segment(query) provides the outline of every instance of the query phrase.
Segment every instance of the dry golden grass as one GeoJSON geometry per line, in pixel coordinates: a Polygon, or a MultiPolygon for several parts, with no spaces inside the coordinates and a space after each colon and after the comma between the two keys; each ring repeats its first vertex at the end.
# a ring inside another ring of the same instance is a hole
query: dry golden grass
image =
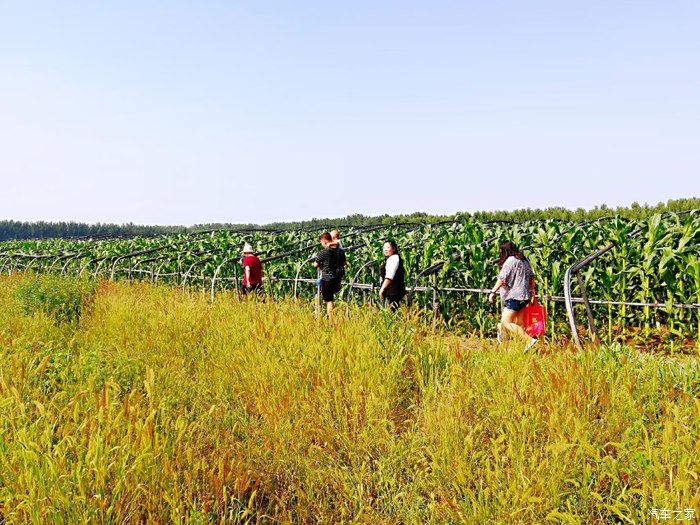
{"type": "Polygon", "coordinates": [[[42,311],[25,312],[14,291],[31,277],[0,278],[0,515],[5,523],[364,523],[403,524],[442,523],[648,523],[650,509],[700,509],[700,372],[694,359],[670,362],[617,345],[579,354],[550,347],[538,355],[525,355],[514,350],[496,352],[492,342],[431,333],[418,318],[394,318],[386,312],[356,309],[332,329],[307,306],[288,302],[244,303],[222,293],[213,306],[200,297],[141,283],[102,283],[79,321],[65,322],[42,311]]]}

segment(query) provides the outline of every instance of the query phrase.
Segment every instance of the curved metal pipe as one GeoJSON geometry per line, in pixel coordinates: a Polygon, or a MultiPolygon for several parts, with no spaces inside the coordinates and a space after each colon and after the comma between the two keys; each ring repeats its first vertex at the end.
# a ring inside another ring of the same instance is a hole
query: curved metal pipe
{"type": "MultiPolygon", "coordinates": [[[[361,273],[368,267],[373,266],[377,266],[378,262],[375,260],[371,260],[361,266],[356,273],[350,283],[348,289],[346,296],[346,301],[349,305],[353,289],[361,273]]],[[[374,277],[374,268],[372,271],[374,277]]],[[[374,282],[373,287],[374,289],[374,282]]]]}
{"type": "Polygon", "coordinates": [[[97,278],[102,264],[113,259],[113,257],[107,257],[99,260],[96,268],[93,274],[93,278],[97,278]]]}
{"type": "Polygon", "coordinates": [[[7,262],[11,260],[12,256],[9,254],[2,254],[2,264],[0,267],[0,274],[2,274],[7,263],[7,262]]]}
{"type": "MultiPolygon", "coordinates": [[[[215,283],[218,275],[223,266],[231,261],[237,260],[239,258],[237,257],[226,258],[215,270],[212,280],[211,293],[211,302],[214,303],[215,293],[215,283]]],[[[238,282],[239,278],[238,277],[237,265],[235,264],[233,265],[234,271],[234,278],[236,293],[238,298],[240,299],[240,290],[238,282]]]]}
{"type": "Polygon", "coordinates": [[[52,263],[49,268],[48,272],[52,274],[55,265],[66,258],[70,258],[73,254],[67,254],[69,255],[62,254],[64,255],[59,255],[55,257],[52,263]]]}
{"type": "Polygon", "coordinates": [[[19,261],[26,255],[24,254],[17,254],[17,256],[13,258],[13,263],[10,271],[10,275],[14,272],[19,271],[18,269],[19,261]]]}
{"type": "MultiPolygon", "coordinates": [[[[117,265],[121,260],[147,254],[156,252],[171,247],[170,243],[153,248],[132,252],[119,256],[115,259],[111,269],[110,276],[110,280],[114,280],[115,273],[117,265]]],[[[131,265],[130,270],[131,272],[131,265]]]]}
{"type": "MultiPolygon", "coordinates": [[[[163,267],[166,263],[175,261],[178,257],[167,257],[162,260],[162,261],[155,272],[154,281],[154,283],[158,281],[158,278],[162,276],[161,272],[163,267]]],[[[178,271],[178,275],[179,277],[179,273],[178,271]]]]}
{"type": "Polygon", "coordinates": [[[374,300],[373,297],[375,285],[374,280],[375,276],[375,272],[374,267],[378,265],[377,260],[371,260],[361,266],[358,270],[349,284],[346,296],[346,315],[349,316],[350,314],[350,304],[352,293],[360,274],[368,267],[371,267],[372,279],[372,283],[370,291],[370,304],[372,304],[374,300]]]}
{"type": "Polygon", "coordinates": [[[78,276],[82,277],[83,272],[91,265],[96,262],[98,262],[103,259],[105,258],[103,257],[101,258],[93,258],[88,260],[85,264],[81,264],[80,270],[78,276]]]}
{"type": "Polygon", "coordinates": [[[69,264],[73,261],[77,259],[83,258],[89,256],[85,254],[77,254],[70,257],[68,257],[61,270],[61,275],[65,275],[69,264]]]}
{"type": "Polygon", "coordinates": [[[118,256],[114,261],[111,267],[109,280],[113,282],[115,274],[117,264],[122,260],[131,256],[130,254],[125,254],[127,255],[118,256]]]}
{"type": "Polygon", "coordinates": [[[579,349],[584,350],[578,335],[575,319],[573,308],[573,303],[571,293],[571,274],[573,265],[565,270],[564,283],[564,295],[567,314],[574,342],[579,349]]]}
{"type": "MultiPolygon", "coordinates": [[[[581,350],[584,350],[577,332],[573,307],[571,274],[576,274],[579,284],[582,289],[582,298],[588,314],[589,328],[592,334],[596,335],[596,330],[589,301],[585,290],[583,281],[578,274],[586,266],[604,254],[611,250],[616,246],[616,242],[612,242],[603,248],[596,251],[576,262],[568,268],[565,273],[564,288],[564,293],[566,308],[573,339],[577,347],[581,350]]],[[[627,234],[627,238],[631,239],[644,230],[644,227],[640,227],[627,234]]]]}
{"type": "Polygon", "coordinates": [[[183,276],[182,289],[183,294],[186,290],[187,279],[188,279],[192,269],[196,266],[202,264],[204,264],[213,260],[214,260],[214,257],[210,257],[205,259],[197,261],[196,261],[189,267],[187,271],[183,276]]]}
{"type": "MultiPolygon", "coordinates": [[[[29,262],[25,265],[24,270],[25,271],[29,271],[33,264],[39,260],[43,256],[28,256],[29,258],[29,262]]],[[[38,275],[40,271],[36,271],[37,276],[38,275]]]]}
{"type": "Polygon", "coordinates": [[[298,292],[298,287],[299,277],[301,270],[305,264],[314,260],[315,260],[315,257],[311,257],[299,264],[295,277],[294,282],[294,299],[296,302],[297,298],[298,292]]]}
{"type": "Polygon", "coordinates": [[[438,261],[438,262],[423,270],[418,274],[413,283],[408,294],[407,301],[410,305],[416,288],[420,279],[426,276],[430,276],[432,274],[437,272],[444,267],[447,261],[438,261]]]}

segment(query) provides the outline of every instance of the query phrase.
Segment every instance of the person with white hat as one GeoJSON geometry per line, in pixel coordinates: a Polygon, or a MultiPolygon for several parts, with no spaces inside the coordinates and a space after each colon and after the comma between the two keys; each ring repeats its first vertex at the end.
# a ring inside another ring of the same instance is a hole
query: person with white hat
{"type": "Polygon", "coordinates": [[[261,260],[254,254],[254,250],[249,242],[245,242],[242,252],[244,256],[242,260],[243,272],[243,292],[247,294],[253,292],[260,296],[263,291],[263,283],[262,278],[263,274],[261,260]]]}

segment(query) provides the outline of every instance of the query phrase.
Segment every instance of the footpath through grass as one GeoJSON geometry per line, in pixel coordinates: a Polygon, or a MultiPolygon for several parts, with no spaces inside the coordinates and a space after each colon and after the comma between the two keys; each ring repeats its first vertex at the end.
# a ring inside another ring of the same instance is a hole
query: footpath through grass
{"type": "Polygon", "coordinates": [[[305,305],[243,303],[223,293],[213,305],[201,297],[141,283],[103,283],[97,287],[75,283],[69,287],[25,276],[0,279],[0,523],[194,523],[322,523],[413,524],[450,523],[656,523],[652,509],[700,511],[700,370],[694,357],[677,363],[616,346],[579,354],[552,348],[545,356],[496,351],[490,340],[464,346],[457,338],[428,334],[416,319],[394,319],[387,313],[357,309],[332,330],[305,305]],[[53,285],[79,313],[68,317],[55,314],[53,285]]]}

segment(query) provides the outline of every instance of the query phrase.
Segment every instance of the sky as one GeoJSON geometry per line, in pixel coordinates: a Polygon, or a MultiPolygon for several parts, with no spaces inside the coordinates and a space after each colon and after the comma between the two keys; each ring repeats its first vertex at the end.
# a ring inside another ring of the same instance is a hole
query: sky
{"type": "Polygon", "coordinates": [[[481,1],[213,1],[46,1],[0,0],[0,220],[186,225],[213,223],[265,223],[318,218],[422,212],[437,214],[561,206],[572,209],[662,202],[700,195],[700,3],[695,0],[481,1]]]}

